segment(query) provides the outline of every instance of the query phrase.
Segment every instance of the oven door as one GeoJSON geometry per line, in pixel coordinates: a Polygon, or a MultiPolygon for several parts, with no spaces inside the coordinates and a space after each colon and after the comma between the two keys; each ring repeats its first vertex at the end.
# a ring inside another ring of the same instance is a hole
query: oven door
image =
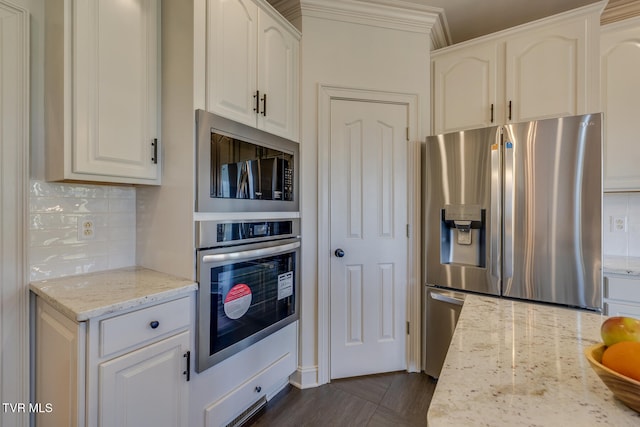
{"type": "Polygon", "coordinates": [[[296,238],[198,251],[198,269],[197,273],[199,281],[198,304],[198,348],[197,373],[225,359],[298,319],[297,288],[299,281],[298,267],[300,246],[300,240],[296,238]]]}

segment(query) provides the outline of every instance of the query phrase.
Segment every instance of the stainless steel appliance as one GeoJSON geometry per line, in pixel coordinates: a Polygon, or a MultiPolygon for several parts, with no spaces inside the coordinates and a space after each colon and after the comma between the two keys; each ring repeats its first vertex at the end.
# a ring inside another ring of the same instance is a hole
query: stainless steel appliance
{"type": "Polygon", "coordinates": [[[425,372],[433,377],[437,377],[443,365],[465,298],[465,294],[460,292],[453,292],[432,287],[425,288],[423,304],[424,305],[423,328],[425,335],[425,341],[429,343],[428,352],[423,352],[423,364],[425,372]],[[428,327],[428,325],[437,325],[437,327],[428,327]]]}
{"type": "Polygon", "coordinates": [[[298,319],[298,295],[300,248],[299,223],[297,219],[236,221],[201,221],[197,223],[198,246],[197,255],[197,275],[199,282],[197,309],[197,356],[196,371],[200,372],[238,352],[298,319]]]}
{"type": "Polygon", "coordinates": [[[196,110],[197,152],[196,212],[299,212],[298,189],[298,147],[297,143],[243,124],[235,122],[202,110],[196,110]]]}
{"type": "MultiPolygon", "coordinates": [[[[425,294],[438,289],[465,291],[562,305],[597,311],[601,310],[602,278],[601,265],[602,147],[601,113],[492,127],[428,137],[424,149],[423,175],[424,181],[424,262],[425,294]]],[[[440,321],[450,322],[447,317],[430,318],[426,325],[425,346],[427,374],[437,377],[441,366],[433,366],[428,363],[432,353],[439,354],[441,344],[429,342],[431,328],[439,328],[440,321]]],[[[439,303],[436,298],[431,305],[439,303]]]]}

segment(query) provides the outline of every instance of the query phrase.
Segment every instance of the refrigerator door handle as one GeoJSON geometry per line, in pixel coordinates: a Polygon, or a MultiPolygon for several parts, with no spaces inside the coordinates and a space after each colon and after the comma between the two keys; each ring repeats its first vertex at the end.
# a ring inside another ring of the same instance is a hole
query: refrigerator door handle
{"type": "Polygon", "coordinates": [[[491,165],[491,174],[490,223],[490,274],[492,283],[495,289],[499,289],[501,273],[500,270],[500,256],[501,214],[502,216],[501,207],[502,194],[501,159],[501,136],[499,131],[495,142],[491,147],[491,153],[490,157],[491,165]]]}
{"type": "Polygon", "coordinates": [[[438,293],[434,292],[430,292],[430,295],[432,299],[447,303],[453,304],[454,305],[463,306],[464,302],[464,300],[448,296],[438,293]]]}
{"type": "Polygon", "coordinates": [[[502,289],[509,288],[510,280],[513,276],[514,252],[513,242],[514,232],[514,193],[515,189],[514,152],[513,141],[507,140],[504,146],[504,223],[504,230],[503,234],[504,244],[504,275],[503,279],[506,287],[502,289]]]}

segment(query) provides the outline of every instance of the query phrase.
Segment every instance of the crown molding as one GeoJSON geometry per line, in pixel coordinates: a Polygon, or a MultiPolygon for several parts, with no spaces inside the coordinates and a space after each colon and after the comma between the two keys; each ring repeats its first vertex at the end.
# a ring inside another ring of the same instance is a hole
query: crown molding
{"type": "Polygon", "coordinates": [[[601,25],[604,25],[623,20],[640,15],[640,2],[636,0],[610,0],[608,5],[605,8],[601,16],[601,25]]]}
{"type": "Polygon", "coordinates": [[[448,46],[452,44],[452,40],[447,20],[443,9],[442,12],[438,14],[438,18],[434,24],[431,30],[432,50],[442,48],[448,46]]]}
{"type": "MultiPolygon", "coordinates": [[[[394,24],[387,23],[386,27],[397,28],[398,22],[397,13],[404,13],[411,21],[425,32],[429,32],[433,49],[438,49],[452,44],[451,37],[444,9],[416,4],[399,0],[369,0],[356,2],[361,5],[361,9],[366,9],[370,14],[378,11],[383,17],[378,16],[376,21],[370,25],[382,26],[380,20],[388,16],[389,8],[394,9],[397,16],[391,18],[396,20],[394,24]],[[427,19],[423,16],[421,24],[415,16],[415,11],[428,15],[427,19]]],[[[349,20],[349,10],[340,7],[346,2],[341,2],[331,5],[327,1],[297,0],[269,0],[270,4],[284,17],[291,22],[296,22],[302,17],[302,3],[314,5],[306,7],[307,16],[320,16],[325,5],[324,12],[328,19],[337,19],[329,16],[333,13],[335,15],[336,4],[341,11],[339,20],[353,22],[353,20],[349,20]]],[[[351,9],[351,17],[361,23],[362,15],[358,16],[351,9]]],[[[403,24],[401,29],[407,29],[403,24]]]]}
{"type": "MultiPolygon", "coordinates": [[[[397,0],[299,0],[302,16],[314,17],[324,19],[412,32],[431,34],[433,28],[438,21],[443,21],[439,16],[443,13],[443,9],[397,0]]],[[[446,31],[442,30],[439,37],[443,38],[446,31]]]]}
{"type": "Polygon", "coordinates": [[[301,18],[301,13],[300,0],[269,0],[269,3],[286,19],[291,22],[295,22],[297,20],[301,18]]]}

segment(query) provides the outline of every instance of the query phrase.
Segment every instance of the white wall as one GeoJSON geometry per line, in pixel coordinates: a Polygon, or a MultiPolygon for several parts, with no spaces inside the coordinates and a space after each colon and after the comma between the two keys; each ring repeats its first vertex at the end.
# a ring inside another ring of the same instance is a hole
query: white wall
{"type": "Polygon", "coordinates": [[[603,200],[603,255],[608,256],[619,256],[640,257],[640,193],[605,193],[603,200]],[[612,231],[611,226],[611,217],[622,217],[626,218],[626,230],[622,231],[612,231]]]}
{"type": "Polygon", "coordinates": [[[428,34],[398,30],[345,22],[339,22],[309,15],[303,9],[302,16],[301,114],[302,120],[301,155],[302,272],[299,376],[298,380],[303,387],[313,386],[317,382],[318,354],[318,323],[317,296],[319,287],[325,287],[328,283],[317,283],[318,271],[317,261],[318,231],[318,145],[317,122],[318,84],[324,84],[353,88],[389,91],[415,94],[419,95],[420,139],[424,139],[430,127],[429,116],[429,62],[430,39],[428,34]]]}

